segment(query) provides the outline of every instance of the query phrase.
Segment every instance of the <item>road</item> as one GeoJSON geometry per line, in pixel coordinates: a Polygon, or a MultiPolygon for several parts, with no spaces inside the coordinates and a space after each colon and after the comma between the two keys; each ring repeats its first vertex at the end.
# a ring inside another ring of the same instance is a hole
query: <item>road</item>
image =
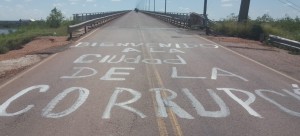
{"type": "Polygon", "coordinates": [[[14,79],[0,87],[0,136],[7,136],[117,136],[121,135],[128,136],[141,136],[174,135],[183,136],[239,136],[244,135],[269,136],[280,136],[284,135],[293,136],[299,135],[300,115],[300,97],[299,82],[276,72],[269,68],[241,56],[196,34],[170,25],[143,14],[131,12],[97,29],[73,43],[69,50],[53,55],[14,79]]]}

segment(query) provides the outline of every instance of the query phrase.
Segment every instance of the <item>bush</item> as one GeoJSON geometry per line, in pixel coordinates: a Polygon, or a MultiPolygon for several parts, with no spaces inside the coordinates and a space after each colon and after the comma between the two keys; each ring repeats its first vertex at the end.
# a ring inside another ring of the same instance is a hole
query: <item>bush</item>
{"type": "Polygon", "coordinates": [[[300,29],[299,25],[300,23],[300,19],[297,17],[293,19],[287,16],[283,18],[279,19],[274,19],[267,14],[266,14],[261,17],[259,17],[255,20],[250,20],[249,18],[248,22],[244,23],[238,23],[236,19],[237,17],[233,14],[232,14],[223,20],[218,22],[214,25],[213,25],[212,29],[218,33],[229,36],[237,36],[242,38],[246,38],[256,40],[260,40],[260,36],[263,34],[264,35],[270,35],[268,34],[276,35],[290,39],[300,41],[300,29]]]}
{"type": "Polygon", "coordinates": [[[251,26],[251,28],[249,38],[252,39],[256,40],[260,40],[260,37],[263,33],[264,35],[264,32],[262,26],[258,24],[255,24],[251,26]]]}
{"type": "Polygon", "coordinates": [[[22,48],[22,46],[26,44],[35,38],[39,36],[66,36],[67,34],[67,26],[73,23],[75,23],[69,20],[63,20],[63,16],[61,12],[55,8],[53,9],[52,9],[50,14],[47,18],[47,21],[40,21],[32,22],[29,24],[20,26],[17,30],[16,32],[10,33],[6,35],[0,35],[0,54],[3,54],[11,50],[14,50],[22,48]]]}
{"type": "Polygon", "coordinates": [[[23,26],[19,28],[18,29],[16,32],[9,34],[0,36],[0,54],[3,54],[11,50],[14,50],[22,48],[22,46],[33,40],[35,38],[39,36],[66,36],[67,34],[67,27],[69,23],[70,25],[70,21],[64,21],[59,28],[51,28],[48,26],[46,22],[34,22],[26,26],[23,26]]]}
{"type": "Polygon", "coordinates": [[[47,22],[51,28],[57,28],[61,25],[61,21],[62,22],[64,18],[60,10],[59,10],[55,7],[56,8],[52,9],[50,14],[47,18],[47,22]]]}

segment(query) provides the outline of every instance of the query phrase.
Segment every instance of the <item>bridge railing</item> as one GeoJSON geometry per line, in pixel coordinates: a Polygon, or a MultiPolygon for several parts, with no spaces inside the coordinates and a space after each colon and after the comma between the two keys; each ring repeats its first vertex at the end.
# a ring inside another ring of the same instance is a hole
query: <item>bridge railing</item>
{"type": "Polygon", "coordinates": [[[91,16],[86,16],[80,20],[75,20],[75,22],[77,21],[81,22],[80,23],[73,25],[68,26],[68,31],[70,40],[73,36],[73,34],[74,32],[80,30],[78,29],[83,29],[86,34],[89,28],[94,28],[104,24],[127,13],[131,11],[127,10],[124,11],[106,12],[106,13],[95,15],[97,14],[93,15],[91,12],[91,16]]]}
{"type": "Polygon", "coordinates": [[[120,12],[122,11],[111,11],[109,12],[103,12],[87,13],[81,13],[73,14],[73,19],[76,23],[80,23],[83,22],[97,18],[105,17],[106,16],[115,14],[120,12]]]}
{"type": "Polygon", "coordinates": [[[165,14],[164,12],[160,12],[146,11],[142,10],[141,12],[149,15],[164,21],[172,24],[179,27],[185,28],[189,28],[189,14],[185,13],[177,13],[169,12],[165,14]]]}
{"type": "Polygon", "coordinates": [[[172,24],[179,27],[191,29],[197,29],[206,30],[206,34],[212,34],[216,35],[216,34],[212,28],[213,25],[215,25],[215,22],[211,21],[213,20],[206,19],[204,15],[193,12],[189,13],[179,13],[169,12],[165,13],[163,12],[159,12],[147,11],[141,10],[141,12],[149,15],[164,21],[172,24]],[[205,26],[205,19],[207,24],[205,26]]]}
{"type": "Polygon", "coordinates": [[[292,49],[296,49],[296,50],[300,51],[300,42],[292,40],[277,36],[273,35],[269,35],[269,37],[268,41],[272,43],[287,47],[288,48],[292,49]]]}

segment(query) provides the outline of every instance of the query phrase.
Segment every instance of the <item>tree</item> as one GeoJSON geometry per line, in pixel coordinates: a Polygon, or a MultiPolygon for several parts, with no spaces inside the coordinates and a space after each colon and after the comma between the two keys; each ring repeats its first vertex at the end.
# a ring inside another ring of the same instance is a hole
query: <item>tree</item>
{"type": "Polygon", "coordinates": [[[259,22],[269,23],[274,21],[274,19],[267,13],[265,14],[261,17],[257,17],[257,19],[255,19],[259,22]]]}
{"type": "Polygon", "coordinates": [[[64,18],[61,11],[59,10],[55,7],[56,8],[52,9],[50,14],[47,18],[47,22],[50,27],[55,28],[59,27],[64,18]]]}

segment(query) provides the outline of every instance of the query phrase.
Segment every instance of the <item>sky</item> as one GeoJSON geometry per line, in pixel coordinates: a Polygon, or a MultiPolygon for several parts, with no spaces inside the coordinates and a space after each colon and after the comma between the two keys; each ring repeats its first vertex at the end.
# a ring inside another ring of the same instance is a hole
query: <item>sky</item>
{"type": "MultiPolygon", "coordinates": [[[[52,9],[55,7],[62,11],[63,15],[67,18],[71,18],[72,14],[79,13],[84,13],[103,12],[107,11],[130,10],[134,9],[136,7],[145,8],[143,7],[148,7],[148,0],[0,0],[0,20],[8,20],[31,19],[39,20],[40,19],[46,19],[52,9]]],[[[267,13],[273,17],[278,18],[285,17],[286,14],[292,17],[300,16],[300,0],[251,0],[249,16],[254,19],[267,13]]],[[[225,18],[232,13],[238,15],[241,0],[208,0],[208,8],[207,13],[209,18],[213,20],[217,20],[225,18]]],[[[167,0],[167,12],[182,12],[186,13],[193,12],[202,13],[204,0],[167,0]]],[[[164,11],[164,6],[165,0],[156,0],[156,11],[164,11]]],[[[153,10],[153,5],[154,0],[150,0],[150,9],[153,10]]]]}

